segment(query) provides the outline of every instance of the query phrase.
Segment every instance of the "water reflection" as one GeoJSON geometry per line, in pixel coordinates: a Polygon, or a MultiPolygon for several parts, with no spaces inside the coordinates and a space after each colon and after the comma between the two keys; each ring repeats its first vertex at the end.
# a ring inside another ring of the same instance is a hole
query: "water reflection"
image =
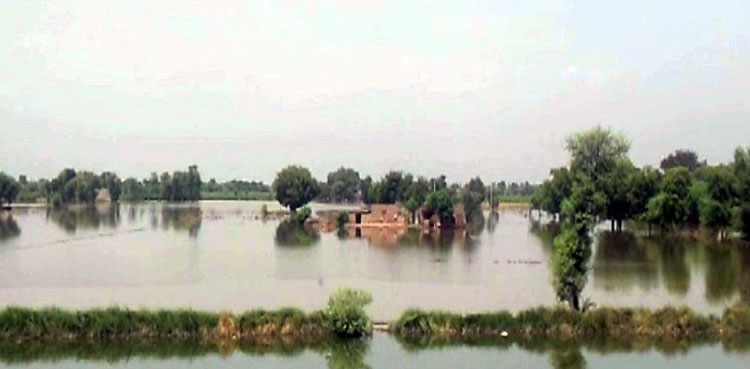
{"type": "Polygon", "coordinates": [[[496,211],[490,212],[486,223],[487,228],[487,232],[490,234],[494,233],[495,230],[499,221],[499,213],[496,211]]]}
{"type": "Polygon", "coordinates": [[[119,206],[110,204],[98,204],[89,206],[74,206],[59,208],[48,208],[46,214],[47,219],[51,220],[63,229],[68,233],[74,233],[79,229],[86,229],[113,228],[117,227],[120,222],[119,206]]]}
{"type": "Polygon", "coordinates": [[[129,206],[121,206],[117,204],[97,204],[95,205],[76,205],[60,208],[47,208],[46,213],[46,218],[63,229],[66,233],[73,234],[82,230],[117,229],[122,223],[121,211],[124,207],[127,220],[130,224],[138,224],[140,220],[147,216],[152,229],[158,229],[160,224],[162,229],[167,230],[187,231],[191,237],[197,237],[202,221],[202,212],[200,208],[195,206],[187,206],[171,205],[157,206],[153,205],[149,207],[133,205],[129,206]]]}
{"type": "Polygon", "coordinates": [[[320,234],[310,227],[304,226],[293,220],[285,220],[280,222],[275,231],[275,243],[279,246],[309,246],[318,242],[320,238],[320,234]]]}
{"type": "Polygon", "coordinates": [[[364,361],[370,351],[371,339],[356,339],[350,340],[330,339],[313,342],[309,340],[297,341],[290,341],[271,339],[260,342],[212,342],[184,340],[165,341],[91,341],[78,343],[61,341],[44,342],[38,341],[20,343],[4,341],[0,343],[0,362],[11,365],[26,364],[36,362],[52,363],[65,360],[100,362],[106,362],[110,365],[130,361],[135,358],[146,358],[164,361],[177,359],[191,361],[201,357],[217,354],[225,358],[238,354],[249,356],[275,356],[292,358],[300,356],[308,350],[324,356],[329,369],[366,369],[371,368],[364,361]]]}
{"type": "Polygon", "coordinates": [[[17,223],[11,214],[0,211],[0,241],[4,241],[13,238],[17,237],[21,234],[21,230],[17,223]]]}
{"type": "Polygon", "coordinates": [[[202,222],[202,212],[200,208],[194,207],[165,207],[161,209],[162,227],[163,229],[186,230],[191,237],[196,237],[200,229],[202,222]]]}
{"type": "Polygon", "coordinates": [[[694,283],[692,278],[696,268],[702,271],[705,287],[705,300],[713,304],[731,303],[738,295],[742,301],[748,301],[750,289],[750,249],[744,244],[716,244],[669,236],[649,237],[639,237],[628,231],[619,232],[601,231],[597,240],[594,260],[593,277],[598,287],[607,290],[626,290],[636,287],[644,291],[659,289],[662,285],[669,295],[680,297],[686,296],[694,283]]]}

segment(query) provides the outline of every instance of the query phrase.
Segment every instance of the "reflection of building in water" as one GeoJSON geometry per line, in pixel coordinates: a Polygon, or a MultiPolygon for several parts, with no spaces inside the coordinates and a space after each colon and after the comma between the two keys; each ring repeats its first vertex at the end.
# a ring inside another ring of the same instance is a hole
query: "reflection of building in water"
{"type": "Polygon", "coordinates": [[[353,233],[349,234],[355,238],[364,238],[377,245],[388,246],[394,246],[398,244],[400,239],[407,233],[407,228],[401,227],[381,227],[377,228],[373,227],[363,227],[361,228],[355,228],[353,233]]]}

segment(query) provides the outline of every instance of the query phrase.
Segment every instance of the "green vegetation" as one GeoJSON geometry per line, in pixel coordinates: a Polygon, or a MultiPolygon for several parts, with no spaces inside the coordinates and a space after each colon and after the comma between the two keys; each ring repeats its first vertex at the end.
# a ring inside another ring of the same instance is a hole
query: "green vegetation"
{"type": "Polygon", "coordinates": [[[319,201],[340,203],[357,201],[360,188],[360,184],[361,180],[358,172],[353,169],[341,167],[335,171],[328,174],[327,178],[327,182],[322,182],[319,184],[320,192],[317,198],[319,201]]]}
{"type": "Polygon", "coordinates": [[[687,169],[692,172],[699,168],[707,166],[707,161],[700,162],[696,153],[691,150],[682,150],[682,149],[670,154],[661,161],[660,168],[665,172],[666,172],[673,168],[682,167],[687,169]]]}
{"type": "Polygon", "coordinates": [[[17,181],[13,178],[9,176],[4,173],[0,172],[0,208],[4,205],[9,205],[15,201],[20,191],[21,187],[17,181]]]}
{"type": "Polygon", "coordinates": [[[363,308],[372,302],[372,297],[368,292],[349,289],[340,289],[333,294],[329,299],[327,308],[324,315],[329,329],[339,336],[352,337],[358,337],[370,335],[372,331],[372,323],[369,317],[363,308]]]}
{"type": "Polygon", "coordinates": [[[438,336],[457,338],[469,336],[500,336],[505,332],[512,337],[532,337],[566,339],[582,338],[653,339],[720,339],[747,336],[750,332],[750,308],[746,305],[736,305],[725,310],[721,317],[699,315],[686,308],[667,307],[656,310],[621,308],[623,309],[601,308],[582,312],[561,308],[538,308],[522,311],[514,315],[508,312],[496,312],[480,314],[459,315],[454,313],[416,310],[408,310],[391,326],[391,331],[402,337],[417,336],[438,336]]]}
{"type": "Polygon", "coordinates": [[[273,183],[272,188],[276,199],[284,206],[289,208],[291,212],[295,212],[299,208],[305,205],[314,199],[317,195],[319,191],[318,184],[307,168],[292,165],[281,170],[277,175],[273,183]]]}
{"type": "Polygon", "coordinates": [[[343,335],[351,337],[369,335],[372,328],[370,319],[362,308],[372,300],[367,292],[345,289],[332,294],[326,310],[307,314],[297,309],[287,308],[274,311],[257,310],[240,314],[203,312],[188,310],[132,310],[121,308],[96,309],[84,311],[69,311],[53,308],[35,310],[26,308],[10,307],[0,311],[0,341],[24,342],[46,340],[74,341],[79,340],[129,340],[133,339],[150,340],[166,339],[175,340],[255,340],[279,337],[321,337],[343,335]]]}
{"type": "Polygon", "coordinates": [[[453,195],[451,191],[447,189],[443,189],[436,192],[431,193],[426,197],[425,206],[426,215],[431,216],[436,213],[442,222],[453,222],[453,195]]]}
{"type": "Polygon", "coordinates": [[[258,192],[254,191],[246,192],[215,192],[201,191],[201,200],[232,200],[253,201],[257,201],[272,200],[273,198],[271,192],[258,192]]]}
{"type": "Polygon", "coordinates": [[[294,216],[297,223],[301,224],[305,224],[305,222],[309,219],[312,214],[312,210],[309,207],[305,206],[300,209],[294,216]]]}
{"type": "Polygon", "coordinates": [[[204,183],[201,189],[201,199],[208,200],[273,200],[270,187],[262,182],[238,180],[233,180],[219,183],[212,177],[208,182],[204,183]]]}

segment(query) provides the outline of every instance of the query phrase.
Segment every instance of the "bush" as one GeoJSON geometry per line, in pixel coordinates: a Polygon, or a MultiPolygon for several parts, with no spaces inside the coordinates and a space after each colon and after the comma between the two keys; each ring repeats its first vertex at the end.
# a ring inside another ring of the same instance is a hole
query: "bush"
{"type": "Polygon", "coordinates": [[[361,290],[344,289],[340,289],[333,294],[329,299],[327,308],[325,312],[327,327],[334,333],[339,336],[358,337],[371,334],[372,330],[372,322],[363,307],[372,302],[372,298],[369,293],[361,290]]]}
{"type": "Polygon", "coordinates": [[[304,224],[311,215],[312,213],[311,209],[308,207],[304,207],[298,210],[295,216],[296,221],[300,224],[304,224]]]}

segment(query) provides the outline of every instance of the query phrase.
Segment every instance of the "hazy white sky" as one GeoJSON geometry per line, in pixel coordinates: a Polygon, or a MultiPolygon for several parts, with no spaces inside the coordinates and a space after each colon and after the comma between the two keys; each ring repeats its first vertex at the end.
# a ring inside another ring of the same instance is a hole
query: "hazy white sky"
{"type": "Polygon", "coordinates": [[[204,177],[271,180],[278,169],[292,162],[308,166],[319,179],[342,164],[377,178],[389,169],[402,169],[430,176],[444,173],[457,182],[479,174],[486,180],[542,180],[551,167],[565,164],[564,139],[573,132],[599,125],[611,127],[633,139],[631,156],[636,163],[657,165],[661,157],[677,148],[692,148],[711,162],[729,161],[736,146],[750,144],[750,1],[724,1],[394,1],[340,0],[318,1],[103,1],[64,1],[0,0],[0,170],[33,178],[54,176],[62,167],[116,171],[122,176],[146,177],[151,171],[177,170],[196,162],[204,177]]]}

